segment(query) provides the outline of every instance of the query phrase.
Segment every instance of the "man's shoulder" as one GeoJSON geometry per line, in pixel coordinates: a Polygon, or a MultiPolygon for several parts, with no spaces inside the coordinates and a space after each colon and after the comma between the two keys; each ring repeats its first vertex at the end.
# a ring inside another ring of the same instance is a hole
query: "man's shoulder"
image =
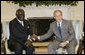
{"type": "Polygon", "coordinates": [[[51,23],[49,24],[52,25],[56,24],[57,21],[55,21],[51,23]]]}
{"type": "Polygon", "coordinates": [[[71,23],[71,20],[69,20],[63,19],[63,22],[67,23],[71,23]]]}
{"type": "Polygon", "coordinates": [[[29,23],[29,21],[25,19],[24,18],[24,22],[29,23]]]}
{"type": "Polygon", "coordinates": [[[28,22],[27,18],[26,20],[25,18],[24,21],[28,22]]]}
{"type": "Polygon", "coordinates": [[[16,21],[16,18],[15,18],[11,20],[10,23],[12,23],[16,21]]]}

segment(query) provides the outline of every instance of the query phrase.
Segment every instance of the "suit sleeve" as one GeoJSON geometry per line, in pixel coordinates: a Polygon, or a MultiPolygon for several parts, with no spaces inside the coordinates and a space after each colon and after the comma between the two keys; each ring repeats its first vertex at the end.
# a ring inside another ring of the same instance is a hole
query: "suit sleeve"
{"type": "Polygon", "coordinates": [[[47,33],[39,37],[41,38],[39,40],[41,41],[49,38],[53,33],[52,27],[50,23],[50,27],[47,33]]]}
{"type": "Polygon", "coordinates": [[[69,42],[73,40],[74,38],[75,40],[75,34],[74,29],[72,25],[72,22],[69,22],[68,26],[69,24],[68,29],[68,31],[69,35],[67,41],[69,41],[69,42]]]}
{"type": "Polygon", "coordinates": [[[26,37],[28,36],[28,35],[20,33],[17,29],[15,25],[11,22],[9,24],[10,36],[11,36],[20,43],[25,43],[27,39],[26,37]]]}

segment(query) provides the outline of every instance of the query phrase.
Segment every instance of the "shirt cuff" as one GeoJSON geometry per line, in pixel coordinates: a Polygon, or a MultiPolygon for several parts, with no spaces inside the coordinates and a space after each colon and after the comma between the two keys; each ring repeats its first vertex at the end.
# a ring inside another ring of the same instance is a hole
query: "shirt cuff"
{"type": "Polygon", "coordinates": [[[68,43],[69,43],[69,41],[65,41],[68,43]]]}
{"type": "Polygon", "coordinates": [[[33,41],[30,39],[30,35],[28,35],[28,40],[33,41]]]}
{"type": "Polygon", "coordinates": [[[36,37],[40,40],[40,36],[36,37]]]}

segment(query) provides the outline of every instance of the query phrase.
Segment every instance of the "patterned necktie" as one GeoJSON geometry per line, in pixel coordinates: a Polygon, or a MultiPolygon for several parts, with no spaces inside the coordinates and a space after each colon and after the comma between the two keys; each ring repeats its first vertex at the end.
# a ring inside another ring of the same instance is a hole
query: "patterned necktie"
{"type": "Polygon", "coordinates": [[[61,39],[62,41],[62,33],[60,25],[60,22],[58,26],[59,32],[61,39]]]}

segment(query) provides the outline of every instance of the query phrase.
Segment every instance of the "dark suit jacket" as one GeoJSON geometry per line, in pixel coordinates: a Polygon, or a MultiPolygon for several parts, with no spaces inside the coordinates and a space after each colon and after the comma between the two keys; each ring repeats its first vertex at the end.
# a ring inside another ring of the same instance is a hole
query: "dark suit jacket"
{"type": "Polygon", "coordinates": [[[10,47],[14,48],[15,49],[21,45],[22,46],[26,46],[23,44],[27,41],[28,35],[32,35],[33,33],[30,26],[29,22],[26,20],[22,21],[24,22],[24,26],[20,25],[22,24],[20,23],[19,22],[16,18],[14,19],[11,21],[10,20],[9,26],[10,34],[11,44],[14,44],[10,47]],[[12,47],[12,46],[13,46],[14,47],[12,47]]]}

